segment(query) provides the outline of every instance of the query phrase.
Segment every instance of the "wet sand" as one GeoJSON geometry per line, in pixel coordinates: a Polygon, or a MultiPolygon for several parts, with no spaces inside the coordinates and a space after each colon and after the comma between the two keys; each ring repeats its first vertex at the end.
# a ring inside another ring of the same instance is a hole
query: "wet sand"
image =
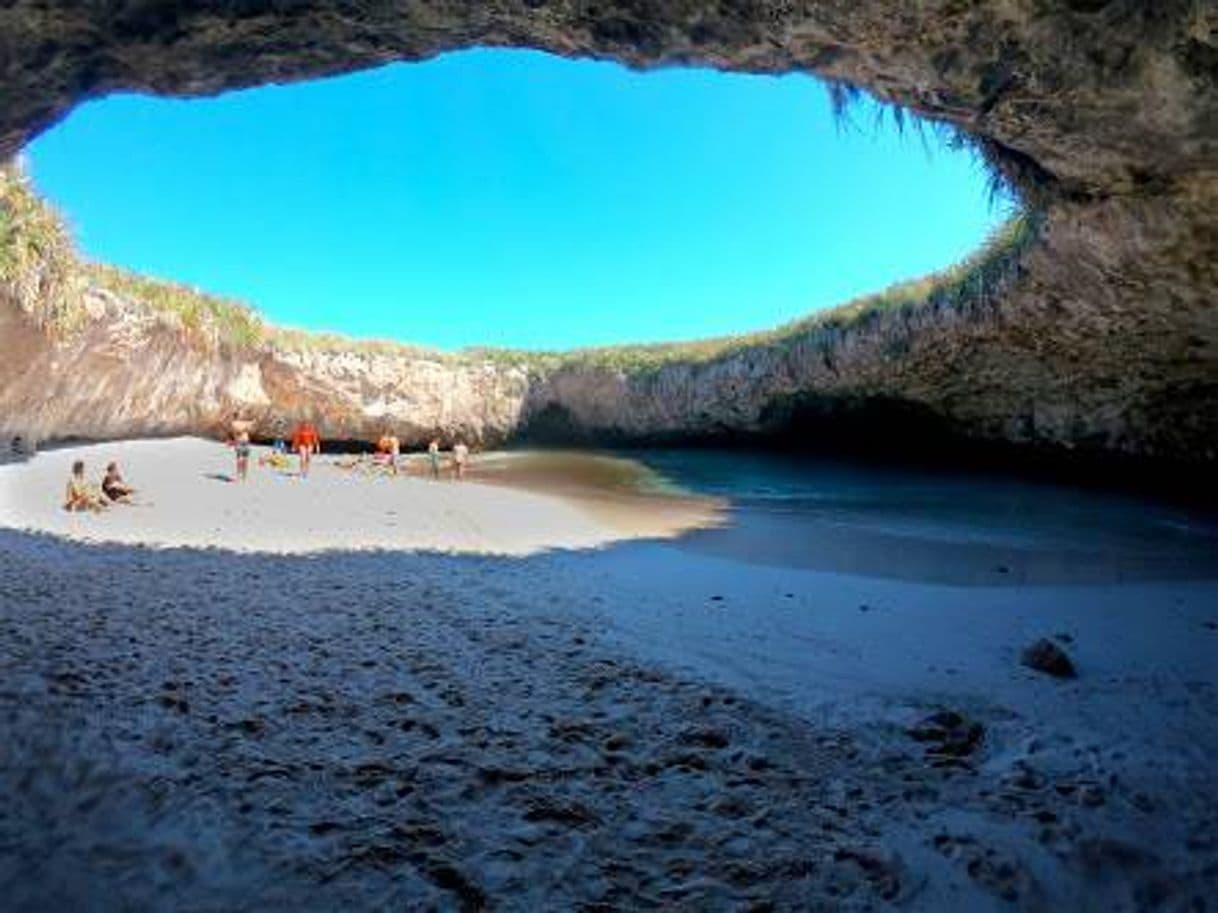
{"type": "MultiPolygon", "coordinates": [[[[979,578],[964,585],[901,575],[832,571],[707,548],[696,540],[734,533],[727,529],[503,556],[350,548],[340,539],[302,554],[80,541],[81,537],[0,528],[0,716],[0,887],[7,909],[872,910],[1081,911],[1202,909],[1218,891],[1218,589],[1209,574],[1057,584],[979,578]],[[1079,678],[1060,682],[1019,664],[1020,650],[1036,637],[1054,637],[1076,660],[1079,678]]],[[[495,504],[510,490],[485,484],[431,486],[495,504]]],[[[383,498],[415,480],[347,479],[383,498]]],[[[603,526],[565,495],[560,499],[603,536],[603,526]]]]}
{"type": "Polygon", "coordinates": [[[695,494],[677,486],[639,462],[615,455],[570,451],[524,451],[492,453],[480,456],[472,466],[469,475],[471,481],[559,498],[576,505],[623,538],[676,538],[696,529],[718,529],[724,526],[728,502],[726,498],[695,494]]]}

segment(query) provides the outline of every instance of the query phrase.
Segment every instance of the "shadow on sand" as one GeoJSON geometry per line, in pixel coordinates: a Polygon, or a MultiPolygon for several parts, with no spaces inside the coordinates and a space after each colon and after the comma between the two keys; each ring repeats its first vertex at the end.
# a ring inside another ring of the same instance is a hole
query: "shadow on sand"
{"type": "MultiPolygon", "coordinates": [[[[603,641],[593,620],[565,609],[591,564],[620,550],[584,555],[574,573],[555,555],[516,559],[383,552],[281,556],[75,543],[0,530],[5,579],[0,596],[0,712],[7,723],[0,769],[0,885],[11,910],[225,908],[644,909],[833,908],[845,898],[859,910],[896,902],[911,910],[975,910],[1009,902],[1084,910],[1068,900],[1093,896],[1096,910],[1116,908],[1123,898],[1212,896],[1218,888],[1211,843],[1140,846],[1137,825],[1144,814],[1116,780],[1097,780],[1106,760],[1088,755],[1088,777],[1035,768],[984,740],[947,764],[893,728],[826,729],[692,676],[640,662],[603,641]]],[[[1181,832],[1215,809],[1178,806],[1167,790],[1148,801],[1181,832]]]]}

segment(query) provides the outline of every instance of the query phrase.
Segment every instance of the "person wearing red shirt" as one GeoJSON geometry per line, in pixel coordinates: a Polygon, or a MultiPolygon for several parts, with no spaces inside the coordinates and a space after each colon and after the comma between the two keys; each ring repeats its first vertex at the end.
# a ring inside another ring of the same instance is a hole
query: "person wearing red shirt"
{"type": "Polygon", "coordinates": [[[292,450],[298,454],[300,462],[300,474],[303,478],[308,476],[312,455],[320,452],[321,441],[317,430],[313,424],[307,420],[299,423],[292,434],[292,450]]]}

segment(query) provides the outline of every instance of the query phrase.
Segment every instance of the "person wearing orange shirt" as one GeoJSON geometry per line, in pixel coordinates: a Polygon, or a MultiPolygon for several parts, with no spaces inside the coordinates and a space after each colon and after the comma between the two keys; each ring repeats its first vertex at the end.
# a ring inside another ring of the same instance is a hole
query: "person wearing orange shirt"
{"type": "Polygon", "coordinates": [[[377,442],[377,457],[385,459],[393,475],[397,475],[401,449],[400,439],[391,430],[385,430],[377,442]]]}
{"type": "Polygon", "coordinates": [[[317,430],[313,424],[307,420],[299,423],[294,430],[292,437],[292,450],[298,454],[300,463],[300,474],[303,478],[308,476],[311,463],[311,457],[320,452],[321,441],[317,430]]]}

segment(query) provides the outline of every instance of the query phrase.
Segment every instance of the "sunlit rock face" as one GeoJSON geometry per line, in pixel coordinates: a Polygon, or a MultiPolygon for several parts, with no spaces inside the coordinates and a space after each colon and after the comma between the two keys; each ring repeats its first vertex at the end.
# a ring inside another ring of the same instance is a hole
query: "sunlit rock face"
{"type": "MultiPolygon", "coordinates": [[[[632,438],[733,437],[742,430],[789,434],[813,444],[834,428],[841,409],[900,402],[914,408],[906,412],[915,428],[923,415],[927,435],[946,434],[979,440],[1041,445],[1065,451],[1157,457],[1192,463],[1212,463],[1218,456],[1218,310],[1213,299],[1215,262],[1197,225],[1176,219],[1173,200],[1150,201],[1136,208],[1145,221],[1137,222],[1123,199],[1091,205],[1085,219],[1069,207],[1053,207],[1041,242],[1025,255],[1007,283],[976,303],[884,313],[866,325],[748,351],[700,365],[672,365],[647,374],[606,374],[571,368],[555,373],[532,390],[531,415],[547,409],[567,427],[632,438]],[[1172,256],[1191,249],[1199,259],[1172,256]]],[[[908,447],[907,426],[889,444],[908,447]]]]}
{"type": "Polygon", "coordinates": [[[595,55],[637,66],[692,64],[754,72],[813,72],[866,87],[881,98],[950,123],[979,139],[987,155],[1047,218],[1041,241],[995,301],[889,317],[817,345],[758,348],[712,362],[623,375],[573,365],[542,376],[518,366],[364,360],[332,353],[301,361],[273,353],[236,357],[175,350],[172,334],[158,331],[125,355],[109,317],[68,350],[46,348],[6,315],[4,346],[21,337],[20,367],[2,367],[4,421],[38,423],[50,433],[108,435],[203,426],[240,400],[266,413],[311,411],[342,435],[364,433],[389,419],[421,435],[441,426],[495,440],[541,420],[576,437],[725,436],[798,423],[806,405],[845,399],[907,402],[960,433],[979,438],[1212,463],[1218,443],[1218,138],[1218,11],[1193,0],[1128,3],[1121,0],[824,0],[820,2],[664,2],[346,3],[302,0],[291,4],[49,4],[18,0],[0,9],[0,153],[10,153],[85,98],[122,88],[188,96],[266,82],[302,79],[479,44],[538,47],[569,56],[595,55]]]}
{"type": "Polygon", "coordinates": [[[93,288],[87,294],[92,315],[84,332],[56,341],[34,327],[19,309],[0,300],[0,433],[36,441],[69,438],[103,439],[148,434],[224,434],[235,414],[257,420],[259,437],[272,438],[303,418],[315,419],[328,439],[369,440],[391,428],[413,445],[431,438],[500,442],[518,425],[529,382],[523,369],[462,361],[404,357],[373,352],[309,351],[207,347],[163,315],[150,314],[139,303],[93,288]]]}
{"type": "Polygon", "coordinates": [[[811,3],[744,0],[728,3],[609,0],[605,2],[367,2],[356,5],[336,0],[297,0],[291,3],[154,4],[119,0],[102,4],[52,3],[16,0],[0,10],[4,69],[0,97],[0,145],[10,152],[84,98],[120,89],[187,95],[270,82],[298,80],[476,45],[535,47],[570,56],[594,55],[638,66],[692,64],[752,72],[814,72],[867,87],[882,97],[963,126],[1010,148],[1012,157],[1062,183],[1069,194],[1163,191],[1166,179],[1214,169],[1215,68],[1218,16],[1212,5],[1188,0],[1129,3],[1122,0],[924,0],[820,0],[811,3]]]}

